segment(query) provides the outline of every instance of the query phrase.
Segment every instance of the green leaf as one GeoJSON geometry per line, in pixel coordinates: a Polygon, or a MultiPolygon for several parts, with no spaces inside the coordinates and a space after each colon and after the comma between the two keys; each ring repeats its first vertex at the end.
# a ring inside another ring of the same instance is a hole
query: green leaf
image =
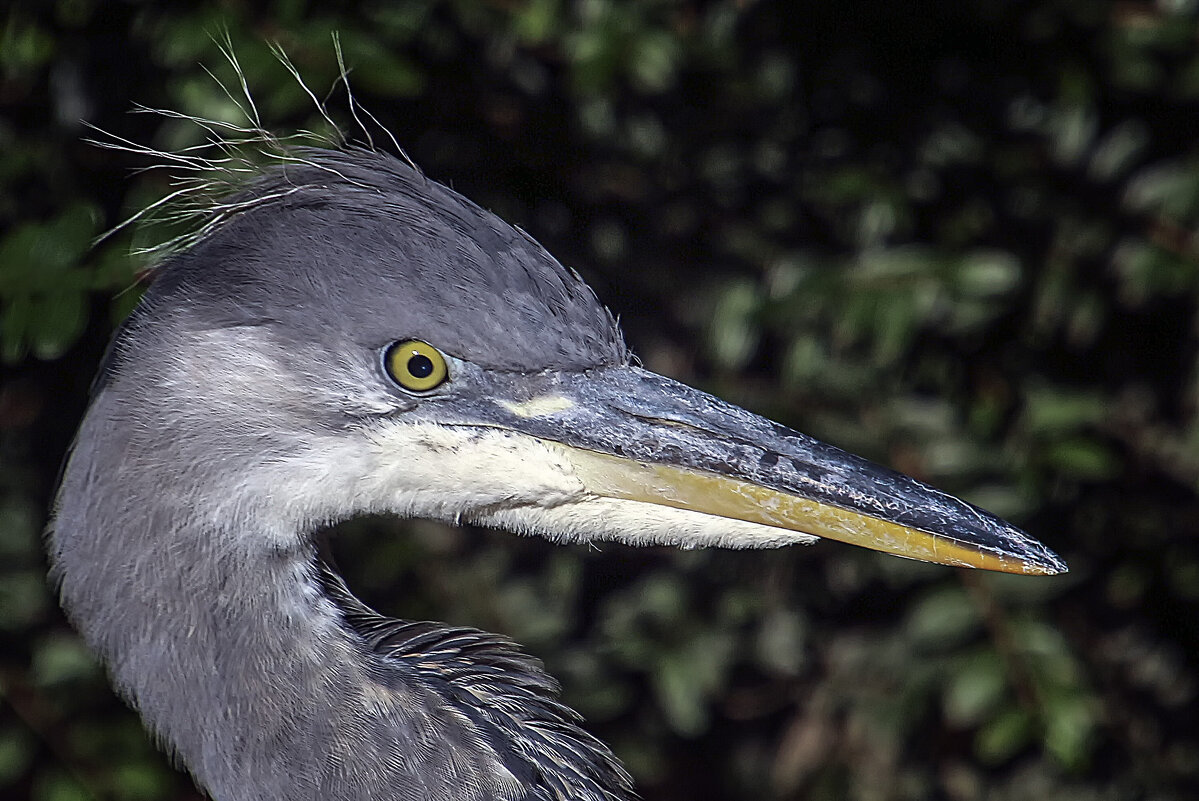
{"type": "Polygon", "coordinates": [[[962,589],[955,587],[936,591],[915,604],[906,621],[905,630],[914,642],[931,650],[943,650],[951,648],[977,633],[982,624],[976,607],[962,589]]]}
{"type": "Polygon", "coordinates": [[[650,677],[655,690],[655,695],[670,726],[678,734],[693,737],[703,732],[708,726],[708,714],[706,700],[699,678],[690,660],[680,654],[670,656],[662,660],[650,677]]]}
{"type": "Polygon", "coordinates": [[[46,687],[92,677],[98,674],[99,669],[91,654],[78,637],[60,633],[52,633],[45,636],[35,644],[31,668],[31,675],[34,682],[41,687],[46,687]]]}
{"type": "Polygon", "coordinates": [[[1020,262],[1013,254],[1003,251],[981,250],[970,253],[961,260],[957,267],[956,280],[958,290],[968,297],[989,299],[1009,293],[1019,285],[1021,278],[1020,262]]]}
{"type": "Polygon", "coordinates": [[[1049,697],[1044,712],[1044,724],[1046,728],[1044,738],[1046,750],[1063,766],[1073,770],[1080,770],[1089,762],[1096,735],[1098,720],[1094,704],[1085,696],[1074,694],[1066,694],[1059,697],[1049,697]]]}
{"type": "Polygon", "coordinates": [[[32,72],[42,67],[54,56],[56,50],[54,38],[35,23],[25,18],[23,14],[10,10],[7,22],[0,33],[0,67],[6,76],[14,76],[32,72]]]}
{"type": "Polygon", "coordinates": [[[1108,398],[1097,392],[1072,391],[1058,387],[1037,386],[1028,388],[1025,394],[1023,423],[1026,430],[1034,436],[1041,436],[1075,431],[1081,428],[1094,425],[1103,420],[1108,415],[1108,398]]]}
{"type": "Polygon", "coordinates": [[[999,764],[1009,759],[1030,744],[1034,730],[1033,722],[1030,716],[1021,709],[1012,707],[1004,710],[980,729],[975,740],[975,750],[981,760],[993,764],[999,764]]]}
{"type": "Polygon", "coordinates": [[[1102,481],[1114,477],[1121,469],[1121,462],[1104,444],[1091,440],[1078,437],[1052,444],[1048,449],[1046,455],[1048,464],[1066,475],[1085,480],[1102,481]]]}
{"type": "Polygon", "coordinates": [[[3,313],[0,317],[0,354],[5,362],[12,363],[19,361],[24,355],[27,349],[26,334],[33,318],[33,305],[28,295],[21,294],[10,298],[3,305],[3,313]]]}
{"type": "Polygon", "coordinates": [[[39,297],[35,303],[36,312],[31,322],[28,333],[35,356],[47,360],[59,358],[81,334],[87,322],[86,298],[82,292],[60,292],[39,297]]]}
{"type": "Polygon", "coordinates": [[[752,317],[760,308],[760,299],[756,285],[747,281],[739,281],[729,285],[722,291],[713,314],[709,330],[713,356],[721,366],[727,369],[735,369],[743,366],[752,355],[758,343],[758,326],[753,323],[752,317]]]}
{"type": "Polygon", "coordinates": [[[1007,681],[1002,661],[994,651],[988,650],[971,656],[960,666],[951,671],[944,693],[945,714],[950,722],[961,727],[977,725],[989,716],[1005,696],[1007,681]]]}

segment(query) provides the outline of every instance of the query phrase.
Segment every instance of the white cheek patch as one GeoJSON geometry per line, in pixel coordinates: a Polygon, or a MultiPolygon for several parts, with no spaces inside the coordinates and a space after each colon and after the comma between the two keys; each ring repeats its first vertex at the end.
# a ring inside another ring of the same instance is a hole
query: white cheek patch
{"type": "Polygon", "coordinates": [[[353,437],[329,436],[313,440],[302,454],[272,466],[257,487],[245,489],[266,501],[260,519],[281,541],[294,540],[297,533],[361,514],[388,513],[457,523],[463,521],[546,537],[562,543],[603,539],[635,544],[666,544],[687,547],[763,548],[815,541],[814,537],[789,530],[650,503],[605,497],[588,491],[576,473],[566,446],[504,429],[386,422],[353,437]]]}
{"type": "Polygon", "coordinates": [[[289,545],[316,528],[360,515],[385,513],[453,522],[499,507],[532,506],[552,507],[587,496],[560,446],[514,432],[478,427],[456,427],[388,421],[360,431],[310,436],[296,455],[264,466],[236,489],[217,512],[227,520],[239,515],[256,517],[255,526],[281,545],[289,545]]]}
{"type": "Polygon", "coordinates": [[[370,446],[376,456],[376,466],[371,476],[362,478],[376,485],[376,490],[383,499],[390,495],[390,502],[424,515],[441,517],[466,515],[487,507],[507,507],[528,505],[552,507],[585,497],[585,488],[559,445],[499,428],[453,427],[424,424],[382,426],[370,435],[370,446]]]}

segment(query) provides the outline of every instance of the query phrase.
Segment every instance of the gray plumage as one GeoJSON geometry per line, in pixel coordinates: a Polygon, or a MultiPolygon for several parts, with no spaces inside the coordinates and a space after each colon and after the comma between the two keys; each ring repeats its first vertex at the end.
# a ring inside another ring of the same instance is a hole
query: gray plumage
{"type": "Polygon", "coordinates": [[[437,624],[386,620],[363,606],[319,557],[314,539],[324,527],[357,514],[382,512],[499,527],[565,541],[607,539],[686,546],[770,547],[828,537],[915,558],[1015,572],[1050,574],[1066,569],[1056,555],[1011,525],[953,497],[633,365],[614,320],[577,276],[562,267],[532,239],[395,159],[371,151],[297,151],[212,208],[209,222],[187,248],[164,261],[139,307],[115,336],[65,470],[47,543],[64,608],[148,726],[217,801],[521,801],[614,801],[633,797],[630,779],[609,750],[581,729],[539,664],[500,636],[437,624]],[[447,367],[442,384],[406,390],[387,358],[393,344],[420,339],[447,367]]]}
{"type": "MultiPolygon", "coordinates": [[[[308,535],[335,518],[308,520],[301,532],[270,531],[252,478],[347,427],[366,426],[396,399],[379,377],[377,350],[392,340],[419,335],[486,368],[521,371],[620,363],[628,358],[618,328],[581,280],[561,267],[532,239],[392,157],[365,151],[305,153],[312,166],[289,164],[269,171],[232,201],[261,197],[160,268],[141,305],[116,336],[65,472],[49,538],[54,574],[72,620],[109,666],[116,685],[215,799],[604,799],[629,797],[630,781],[609,750],[579,728],[577,716],[555,700],[556,686],[539,665],[502,638],[476,631],[383,620],[360,605],[340,586],[332,593],[308,535]]],[[[288,492],[286,476],[268,492],[288,492]]]]}

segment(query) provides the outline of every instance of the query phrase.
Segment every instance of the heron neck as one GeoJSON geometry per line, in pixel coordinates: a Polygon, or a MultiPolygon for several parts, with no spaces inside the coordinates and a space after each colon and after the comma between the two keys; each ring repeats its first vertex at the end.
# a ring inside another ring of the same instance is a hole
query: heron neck
{"type": "Polygon", "coordinates": [[[252,531],[233,531],[206,519],[188,488],[164,484],[157,469],[161,455],[134,442],[127,428],[93,416],[86,421],[63,477],[56,517],[49,533],[53,570],[71,619],[108,666],[115,685],[216,801],[422,799],[437,801],[519,798],[518,782],[474,721],[454,708],[419,673],[385,665],[346,621],[342,609],[323,592],[311,544],[299,539],[295,548],[272,547],[252,531]]]}
{"type": "Polygon", "coordinates": [[[329,801],[499,801],[532,798],[608,801],[633,798],[631,781],[611,752],[577,726],[578,716],[556,701],[556,686],[537,663],[502,637],[438,624],[386,620],[360,604],[336,578],[322,571],[308,536],[287,536],[252,492],[279,493],[279,481],[254,483],[255,463],[232,448],[212,453],[212,435],[195,436],[186,424],[148,429],[145,420],[171,419],[172,408],[129,410],[105,390],[93,403],[64,472],[54,521],[47,532],[53,569],[65,610],[110,671],[115,685],[216,801],[314,800],[329,801]]]}

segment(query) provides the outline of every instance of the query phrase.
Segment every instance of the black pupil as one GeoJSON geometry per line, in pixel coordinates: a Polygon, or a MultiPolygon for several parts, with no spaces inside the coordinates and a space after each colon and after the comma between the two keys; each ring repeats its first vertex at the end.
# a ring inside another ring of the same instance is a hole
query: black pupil
{"type": "Polygon", "coordinates": [[[414,354],[409,359],[407,363],[407,368],[410,374],[417,378],[425,378],[431,375],[434,370],[434,366],[431,360],[427,356],[419,354],[414,354]]]}

